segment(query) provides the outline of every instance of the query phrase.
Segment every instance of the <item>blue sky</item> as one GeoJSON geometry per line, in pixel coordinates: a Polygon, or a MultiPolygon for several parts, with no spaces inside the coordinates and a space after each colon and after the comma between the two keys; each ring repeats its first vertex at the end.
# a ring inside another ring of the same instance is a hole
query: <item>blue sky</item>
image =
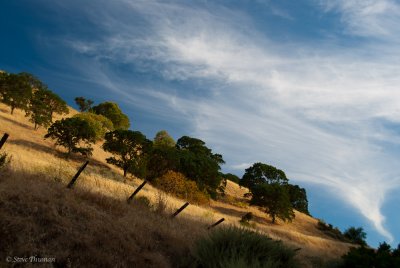
{"type": "Polygon", "coordinates": [[[369,243],[374,246],[385,240],[396,246],[400,241],[399,193],[400,189],[400,52],[400,1],[373,0],[225,1],[154,1],[114,0],[78,1],[22,0],[18,1],[2,1],[0,12],[0,69],[12,72],[26,71],[35,74],[72,105],[75,96],[84,96],[99,102],[110,100],[117,101],[131,119],[133,128],[152,138],[158,130],[165,129],[176,139],[186,134],[202,139],[216,152],[223,154],[225,160],[224,171],[242,175],[245,169],[256,161],[271,164],[285,171],[291,181],[308,189],[311,214],[343,229],[352,226],[362,226],[367,231],[369,243]]]}

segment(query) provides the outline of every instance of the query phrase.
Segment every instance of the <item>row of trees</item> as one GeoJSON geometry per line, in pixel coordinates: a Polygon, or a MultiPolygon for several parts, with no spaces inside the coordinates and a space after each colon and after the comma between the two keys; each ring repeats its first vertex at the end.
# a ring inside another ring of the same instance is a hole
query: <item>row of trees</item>
{"type": "Polygon", "coordinates": [[[53,92],[43,83],[39,79],[28,73],[20,73],[16,74],[1,72],[0,75],[0,100],[10,107],[11,115],[16,108],[24,110],[30,121],[34,124],[34,128],[36,129],[40,126],[48,127],[52,123],[54,114],[68,114],[69,112],[66,102],[53,92]]]}
{"type": "MultiPolygon", "coordinates": [[[[206,146],[204,142],[198,139],[185,136],[181,137],[176,143],[166,131],[160,131],[152,141],[139,131],[135,131],[123,129],[117,129],[106,133],[104,137],[103,149],[113,154],[113,156],[106,159],[107,162],[116,166],[122,169],[125,177],[129,173],[153,181],[171,170],[182,173],[185,177],[196,182],[200,189],[207,191],[210,195],[215,197],[223,179],[220,172],[220,165],[224,163],[221,155],[215,154],[206,146]]],[[[92,149],[90,145],[96,141],[96,132],[85,119],[78,116],[57,121],[51,125],[45,138],[51,138],[56,140],[56,144],[67,148],[68,154],[75,153],[80,153],[84,155],[91,155],[92,149]]]]}
{"type": "Polygon", "coordinates": [[[75,101],[79,108],[80,112],[71,118],[64,118],[53,123],[53,113],[59,114],[68,113],[68,108],[65,102],[38,79],[32,75],[27,73],[14,74],[8,73],[1,73],[0,80],[0,93],[1,101],[10,106],[12,114],[16,108],[24,110],[34,124],[36,128],[40,126],[49,127],[45,138],[55,139],[56,145],[66,147],[68,157],[73,153],[79,153],[83,155],[90,156],[93,150],[91,145],[97,141],[104,139],[103,149],[114,154],[105,161],[121,168],[125,177],[129,173],[153,181],[170,171],[179,172],[189,179],[195,182],[202,191],[206,191],[214,198],[219,191],[223,192],[227,180],[237,181],[241,185],[249,188],[252,196],[251,204],[265,207],[266,212],[270,214],[274,223],[276,217],[286,220],[291,220],[294,216],[293,208],[308,214],[308,204],[305,190],[296,185],[289,184],[284,172],[266,164],[258,163],[247,169],[242,179],[232,174],[223,174],[220,170],[224,161],[222,155],[214,153],[202,140],[187,136],[180,137],[177,142],[165,131],[159,131],[153,141],[146,138],[141,132],[129,130],[130,122],[127,116],[123,113],[116,103],[110,102],[101,103],[95,106],[93,101],[82,97],[76,97],[75,101]]]}

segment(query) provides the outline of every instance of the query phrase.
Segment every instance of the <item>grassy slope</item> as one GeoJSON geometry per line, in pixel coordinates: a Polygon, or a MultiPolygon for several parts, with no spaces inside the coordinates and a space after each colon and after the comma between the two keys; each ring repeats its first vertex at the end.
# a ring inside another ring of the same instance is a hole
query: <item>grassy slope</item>
{"type": "MultiPolygon", "coordinates": [[[[8,247],[0,250],[9,254],[24,253],[46,252],[67,263],[88,265],[87,260],[96,260],[101,256],[106,256],[105,260],[127,266],[132,263],[144,264],[148,266],[160,267],[177,266],[177,260],[185,257],[192,245],[193,238],[204,234],[204,226],[223,217],[227,220],[224,224],[237,224],[241,216],[250,210],[255,216],[256,228],[273,238],[282,240],[287,244],[299,248],[299,259],[308,266],[314,258],[329,259],[338,257],[348,250],[349,244],[332,240],[316,228],[317,220],[296,211],[296,219],[290,224],[280,222],[272,226],[267,215],[256,208],[244,206],[239,202],[246,190],[229,181],[227,186],[228,202],[218,202],[212,201],[208,207],[190,206],[179,216],[179,220],[171,221],[135,205],[128,206],[124,201],[141,181],[137,179],[123,180],[120,171],[105,163],[104,159],[109,155],[101,149],[101,144],[94,145],[94,153],[91,163],[79,180],[74,191],[68,191],[63,188],[79,166],[84,160],[78,157],[69,161],[63,160],[61,151],[54,147],[52,141],[42,139],[45,133],[44,129],[34,130],[22,111],[16,110],[12,117],[7,107],[0,103],[0,135],[5,132],[11,135],[4,149],[12,156],[12,162],[7,174],[0,174],[0,210],[3,228],[0,237],[6,239],[8,247]]],[[[178,208],[184,201],[163,194],[147,184],[140,194],[146,196],[155,204],[160,198],[165,200],[170,210],[178,208]]],[[[70,115],[77,112],[72,110],[70,115]]]]}

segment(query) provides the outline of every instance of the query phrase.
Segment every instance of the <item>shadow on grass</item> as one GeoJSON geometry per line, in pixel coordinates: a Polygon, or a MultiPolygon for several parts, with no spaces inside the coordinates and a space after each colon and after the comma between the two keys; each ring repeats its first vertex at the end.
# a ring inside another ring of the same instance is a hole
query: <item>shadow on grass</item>
{"type": "Polygon", "coordinates": [[[83,162],[87,160],[89,160],[91,165],[103,168],[110,169],[110,167],[104,163],[100,161],[80,155],[72,154],[71,154],[68,159],[67,156],[66,152],[60,151],[60,150],[56,148],[52,148],[38,143],[25,140],[21,139],[17,139],[13,140],[10,140],[9,143],[12,144],[21,146],[32,149],[38,151],[54,155],[56,157],[76,162],[83,162]]]}
{"type": "Polygon", "coordinates": [[[2,115],[0,115],[0,117],[1,119],[11,123],[27,129],[32,130],[33,130],[33,127],[28,125],[24,123],[21,123],[15,120],[5,117],[2,115]]]}

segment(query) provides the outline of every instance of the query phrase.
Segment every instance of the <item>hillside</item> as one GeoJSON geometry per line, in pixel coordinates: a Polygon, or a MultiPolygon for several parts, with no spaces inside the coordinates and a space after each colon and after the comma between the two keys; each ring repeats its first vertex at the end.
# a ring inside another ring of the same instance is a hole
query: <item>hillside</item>
{"type": "MultiPolygon", "coordinates": [[[[62,151],[54,147],[52,140],[43,140],[45,132],[43,128],[35,130],[22,111],[17,110],[10,116],[8,107],[0,103],[0,134],[9,133],[10,137],[3,149],[13,157],[9,169],[0,177],[0,203],[1,225],[0,237],[4,243],[2,253],[18,256],[21,252],[33,254],[38,251],[64,261],[66,266],[76,267],[81,265],[97,267],[105,264],[129,267],[135,264],[139,267],[147,266],[156,267],[174,267],[182,264],[196,237],[206,234],[205,226],[225,217],[224,225],[234,224],[240,227],[239,220],[245,213],[252,212],[255,216],[255,228],[274,239],[282,240],[286,244],[295,248],[300,248],[298,255],[299,261],[306,267],[311,267],[312,263],[338,258],[348,250],[350,244],[334,240],[316,228],[318,220],[297,211],[295,220],[291,223],[279,222],[273,225],[266,214],[254,207],[248,207],[243,201],[243,195],[247,190],[229,181],[226,190],[226,197],[219,201],[211,201],[209,205],[202,207],[191,205],[180,214],[177,219],[160,218],[156,214],[147,212],[138,203],[129,205],[125,202],[127,198],[142,181],[136,178],[123,179],[120,170],[107,164],[104,159],[109,155],[101,149],[101,142],[95,145],[90,165],[82,174],[73,190],[66,190],[65,186],[85,159],[81,157],[75,157],[68,162],[62,156],[62,151]],[[88,259],[97,261],[88,263],[88,259]]],[[[150,185],[146,185],[139,195],[148,197],[153,205],[166,204],[169,213],[180,207],[185,201],[164,194],[150,185]]],[[[69,116],[77,113],[72,108],[69,116]]]]}

